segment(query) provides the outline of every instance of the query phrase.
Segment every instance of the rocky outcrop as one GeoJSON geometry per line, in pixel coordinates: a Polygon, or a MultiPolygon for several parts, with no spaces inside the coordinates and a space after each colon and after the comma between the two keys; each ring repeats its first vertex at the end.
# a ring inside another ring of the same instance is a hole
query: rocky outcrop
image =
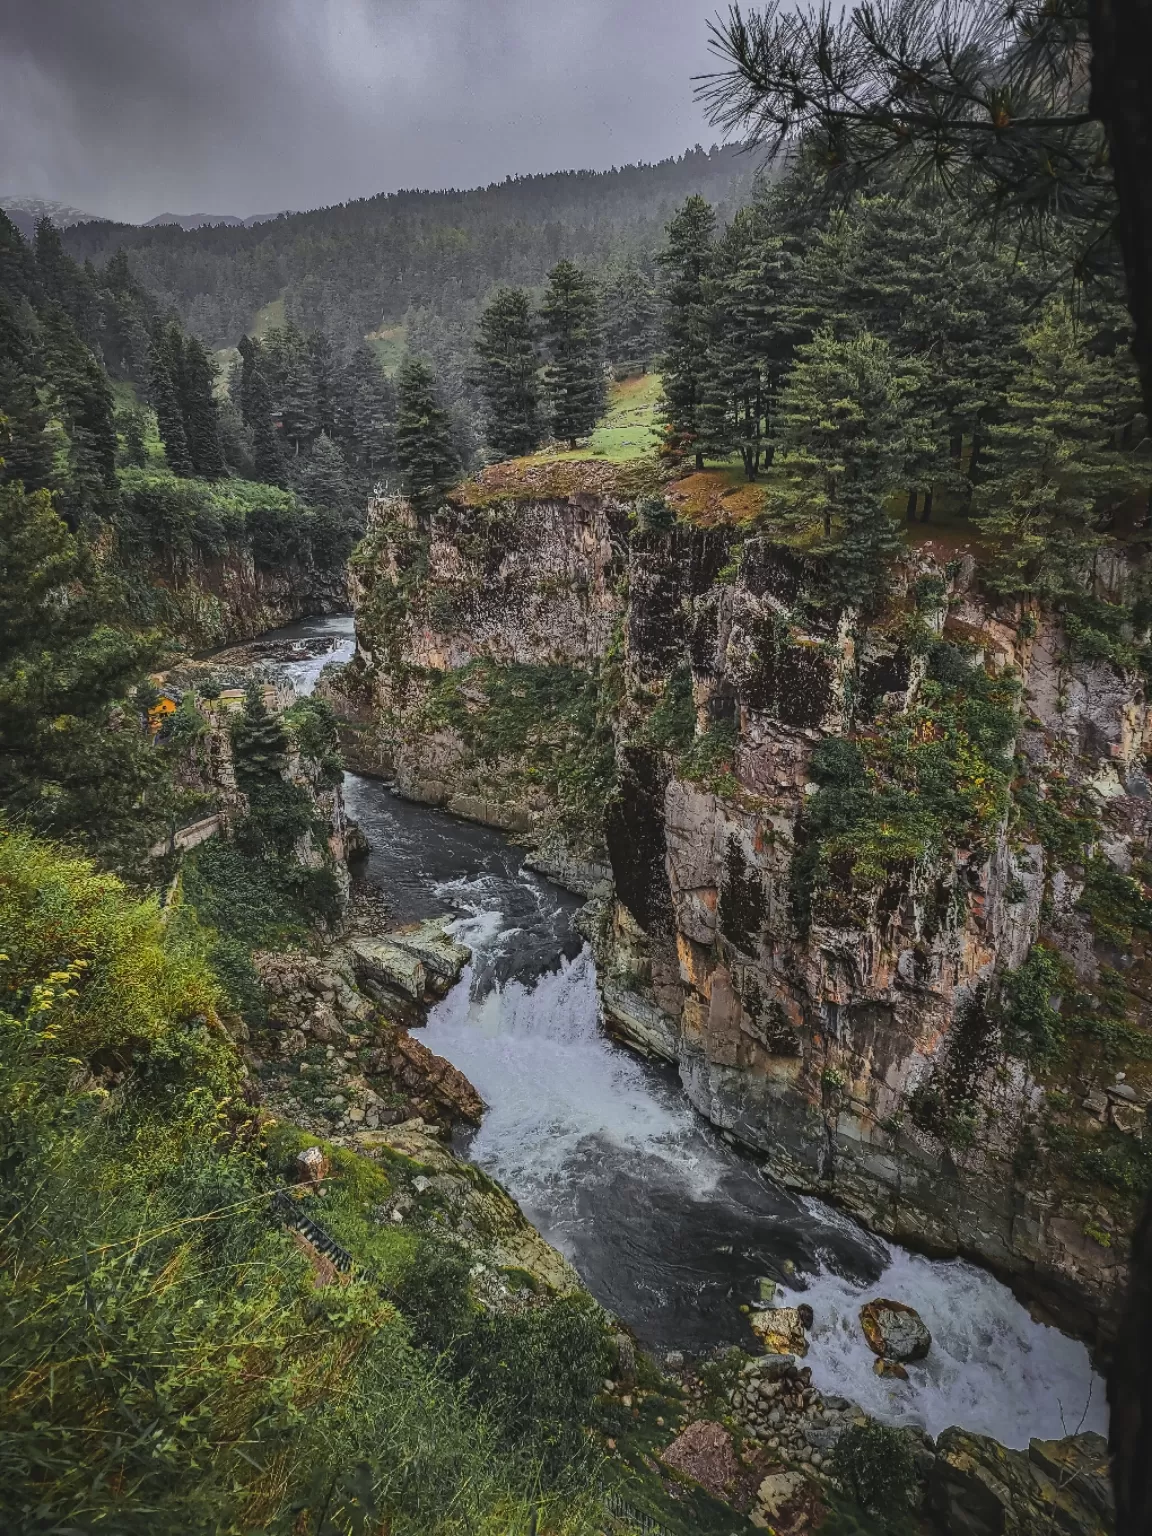
{"type": "Polygon", "coordinates": [[[271,567],[258,562],[247,544],[228,544],[219,555],[209,556],[198,551],[177,560],[169,556],[157,557],[153,575],[165,629],[190,650],[200,652],[244,641],[307,616],[348,612],[349,596],[345,571],[335,567],[321,567],[308,560],[287,559],[271,567]]]}
{"type": "Polygon", "coordinates": [[[1087,1434],[1056,1441],[1032,1440],[1027,1452],[1008,1450],[986,1437],[951,1428],[939,1436],[929,1484],[928,1506],[944,1536],[1029,1536],[1049,1529],[1070,1536],[1106,1536],[1114,1529],[1113,1502],[1108,1473],[1107,1445],[1102,1436],[1087,1434]]]}
{"type": "Polygon", "coordinates": [[[462,1073],[410,1035],[404,1021],[422,1022],[426,1005],[449,989],[471,956],[446,933],[443,920],[429,920],[380,935],[353,933],[329,945],[321,956],[298,951],[258,954],[254,960],[267,997],[267,1026],[248,1042],[249,1065],[261,1072],[266,1100],[299,1125],[326,1135],[340,1135],[415,1119],[449,1129],[461,1123],[479,1124],[485,1105],[462,1073]]]}
{"type": "MultiPolygon", "coordinates": [[[[424,528],[397,502],[379,503],[357,570],[359,654],[341,685],[389,748],[406,792],[570,849],[581,817],[586,851],[612,868],[612,892],[594,881],[591,923],[608,1025],[644,1052],[674,1062],[693,1105],[735,1139],[760,1153],[780,1181],[839,1202],[875,1229],[930,1252],[977,1257],[1084,1333],[1115,1315],[1152,1088],[1143,872],[1152,801],[1145,763],[1152,723],[1141,676],[1073,639],[1054,614],[997,607],[982,596],[972,562],[915,554],[896,573],[889,609],[869,620],[818,601],[819,569],[805,556],[746,530],[661,525],[614,489],[516,494],[506,473],[498,497],[466,488],[424,528]],[[572,745],[613,721],[611,781],[572,745]],[[1014,1015],[1001,978],[1025,975],[1014,1015]]],[[[1100,597],[1122,596],[1124,568],[1099,564],[1100,597]]]]}
{"type": "MultiPolygon", "coordinates": [[[[382,1218],[403,1223],[415,1215],[418,1207],[443,1211],[448,1230],[473,1248],[482,1250],[489,1266],[530,1276],[539,1288],[537,1296],[527,1298],[529,1304],[557,1294],[568,1294],[583,1289],[572,1266],[540,1236],[508,1194],[482,1171],[457,1159],[429,1127],[416,1120],[385,1130],[356,1132],[349,1142],[357,1151],[385,1159],[392,1177],[402,1185],[382,1218]]],[[[492,1305],[508,1306],[508,1279],[480,1263],[472,1281],[492,1305]]]]}

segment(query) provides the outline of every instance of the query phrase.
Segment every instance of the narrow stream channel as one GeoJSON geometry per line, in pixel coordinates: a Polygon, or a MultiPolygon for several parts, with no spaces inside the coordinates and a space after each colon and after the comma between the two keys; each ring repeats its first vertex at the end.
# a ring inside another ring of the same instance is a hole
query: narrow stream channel
{"type": "MultiPolygon", "coordinates": [[[[345,802],[371,842],[368,877],[381,887],[399,921],[452,912],[456,934],[473,949],[473,962],[452,992],[433,1009],[421,1038],[471,1079],[488,1107],[482,1125],[459,1149],[502,1182],[549,1241],[570,1258],[593,1294],[653,1348],[699,1351],[730,1342],[757,1348],[741,1306],[756,1304],[761,1276],[776,1281],[778,1302],[804,1297],[816,1313],[810,1356],[814,1382],[893,1423],[918,1423],[934,1434],[956,1423],[1010,1445],[1107,1426],[1104,1388],[1081,1344],[1035,1321],[998,1280],[968,1263],[931,1261],[880,1240],[819,1200],[792,1195],[767,1180],[755,1162],[730,1149],[688,1106],[673,1072],[647,1063],[613,1042],[600,1026],[593,959],[572,926],[579,900],[522,867],[522,854],[499,833],[399,799],[380,783],[348,773],[345,802]],[[931,1329],[934,1346],[906,1384],[876,1377],[856,1316],[863,1300],[882,1295],[914,1305],[931,1329]]],[[[351,655],[351,618],[307,621],[261,638],[333,638],[331,654],[286,665],[300,691],[310,691],[324,663],[351,655]]]]}

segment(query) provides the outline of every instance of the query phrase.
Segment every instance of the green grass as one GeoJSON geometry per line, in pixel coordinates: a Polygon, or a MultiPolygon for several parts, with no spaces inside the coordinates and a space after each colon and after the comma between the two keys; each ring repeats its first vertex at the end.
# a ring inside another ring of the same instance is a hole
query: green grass
{"type": "Polygon", "coordinates": [[[285,308],[284,299],[282,296],[263,305],[253,318],[251,334],[258,338],[264,338],[271,330],[281,327],[285,324],[285,308]]]}
{"type": "Polygon", "coordinates": [[[406,327],[401,325],[383,327],[377,331],[368,333],[365,339],[376,353],[384,372],[390,376],[394,375],[399,369],[407,348],[407,334],[406,327]]]}
{"type": "Polygon", "coordinates": [[[587,452],[589,457],[603,457],[615,462],[623,462],[650,454],[655,449],[657,438],[657,407],[661,392],[661,377],[657,373],[640,376],[612,384],[607,412],[602,422],[592,434],[587,452]]]}

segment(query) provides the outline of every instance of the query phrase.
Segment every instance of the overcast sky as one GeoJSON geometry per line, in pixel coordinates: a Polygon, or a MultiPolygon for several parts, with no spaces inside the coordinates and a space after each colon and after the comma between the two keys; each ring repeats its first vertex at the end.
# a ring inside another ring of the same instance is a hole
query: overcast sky
{"type": "Polygon", "coordinates": [[[0,194],[30,194],[62,200],[98,214],[141,221],[161,211],[248,214],[314,206],[401,187],[468,186],[518,173],[656,159],[715,139],[693,101],[690,76],[707,67],[706,24],[718,0],[0,0],[0,194]]]}

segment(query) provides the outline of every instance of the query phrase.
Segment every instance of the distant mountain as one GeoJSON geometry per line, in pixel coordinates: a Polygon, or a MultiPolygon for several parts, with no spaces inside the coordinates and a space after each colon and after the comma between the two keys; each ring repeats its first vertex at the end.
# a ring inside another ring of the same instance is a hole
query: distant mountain
{"type": "Polygon", "coordinates": [[[255,215],[243,218],[231,215],[196,214],[186,215],[164,213],[148,220],[141,228],[153,228],[165,226],[177,226],[188,232],[210,227],[245,228],[271,221],[281,216],[280,213],[255,215]]]}
{"type": "Polygon", "coordinates": [[[470,190],[401,191],[287,216],[188,229],[176,223],[148,228],[119,225],[80,226],[65,232],[65,247],[78,259],[103,264],[116,249],[127,249],[136,278],[213,348],[232,347],[266,306],[282,301],[281,313],[305,331],[320,331],[341,346],[386,328],[415,325],[408,341],[434,358],[443,375],[449,353],[463,359],[483,300],[499,284],[538,287],[562,255],[599,274],[626,256],[648,265],[666,238],[665,226],[690,194],[700,194],[715,206],[722,225],[752,196],[761,162],[737,146],[698,147],[658,163],[625,165],[606,172],[572,171],[517,177],[470,190]]]}
{"type": "Polygon", "coordinates": [[[63,229],[79,223],[104,221],[105,217],[75,208],[61,202],[24,195],[0,196],[0,208],[16,226],[24,237],[30,239],[34,236],[35,226],[40,219],[48,216],[57,227],[63,229]]]}
{"type": "Polygon", "coordinates": [[[245,227],[245,220],[231,215],[214,215],[201,213],[188,215],[182,215],[171,213],[163,213],[148,220],[142,227],[147,228],[176,225],[188,232],[206,227],[245,227]]]}

